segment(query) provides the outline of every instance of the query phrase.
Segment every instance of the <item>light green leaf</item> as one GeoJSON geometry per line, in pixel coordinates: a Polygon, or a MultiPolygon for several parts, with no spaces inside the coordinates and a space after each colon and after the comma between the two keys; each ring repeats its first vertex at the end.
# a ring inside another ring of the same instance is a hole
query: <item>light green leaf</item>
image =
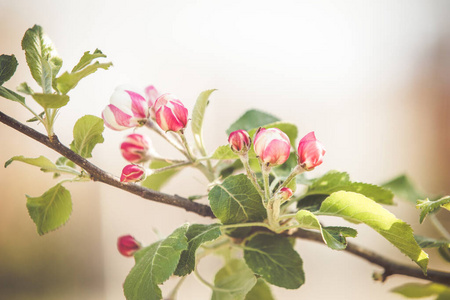
{"type": "Polygon", "coordinates": [[[204,116],[207,106],[209,102],[209,96],[217,89],[207,90],[202,92],[198,97],[195,104],[192,114],[192,122],[191,126],[194,137],[196,143],[198,148],[203,153],[201,154],[206,155],[206,152],[204,148],[203,142],[202,129],[204,116]]]}
{"type": "Polygon", "coordinates": [[[92,151],[97,143],[103,143],[104,139],[102,135],[104,128],[104,123],[102,119],[98,117],[90,115],[86,115],[77,120],[73,130],[73,135],[74,139],[70,145],[72,150],[80,155],[85,158],[89,158],[92,157],[92,151]]]}
{"type": "Polygon", "coordinates": [[[49,38],[45,36],[42,27],[35,25],[35,26],[27,30],[22,40],[22,49],[25,50],[26,60],[32,75],[35,80],[43,89],[45,93],[51,93],[52,79],[55,77],[62,65],[62,60],[57,56],[53,45],[49,38]]]}
{"type": "Polygon", "coordinates": [[[25,104],[25,98],[22,96],[2,86],[0,86],[0,97],[2,97],[13,101],[18,102],[22,104],[25,104]]]}
{"type": "Polygon", "coordinates": [[[358,222],[362,222],[369,226],[379,233],[384,237],[402,252],[409,257],[419,265],[425,274],[428,262],[428,255],[422,250],[414,239],[413,232],[410,226],[401,220],[396,218],[392,213],[385,209],[379,204],[363,195],[351,192],[340,191],[332,194],[323,202],[319,210],[319,214],[338,216],[358,222]]]}
{"type": "Polygon", "coordinates": [[[248,240],[244,247],[244,257],[247,264],[254,272],[262,277],[268,282],[275,285],[289,289],[297,289],[304,283],[305,279],[303,268],[303,263],[298,253],[294,250],[292,245],[286,237],[269,233],[261,233],[253,236],[248,240]]]}
{"type": "Polygon", "coordinates": [[[421,248],[436,248],[444,246],[446,247],[450,247],[450,241],[446,240],[438,240],[424,236],[414,235],[414,237],[417,242],[421,248]]]}
{"type": "Polygon", "coordinates": [[[408,298],[421,298],[433,296],[438,296],[437,300],[450,300],[450,288],[446,286],[441,284],[431,283],[426,284],[418,283],[408,283],[393,289],[390,291],[392,292],[400,294],[408,298]]]}
{"type": "Polygon", "coordinates": [[[27,158],[23,156],[15,156],[5,162],[5,168],[10,165],[13,161],[19,161],[32,165],[39,167],[40,167],[41,171],[46,172],[67,173],[67,174],[80,175],[80,172],[79,172],[75,169],[71,167],[62,165],[57,165],[52,162],[47,158],[43,156],[42,156],[35,158],[27,158]]]}
{"type": "Polygon", "coordinates": [[[32,96],[35,101],[42,107],[45,109],[52,108],[60,108],[64,106],[68,103],[70,99],[68,95],[50,94],[34,93],[32,96]]]}
{"type": "Polygon", "coordinates": [[[307,210],[301,210],[296,213],[296,219],[299,224],[302,228],[319,230],[321,232],[323,240],[328,247],[335,250],[344,250],[347,245],[346,237],[356,237],[357,233],[354,229],[347,227],[322,227],[322,226],[317,218],[314,214],[307,210]]]}
{"type": "Polygon", "coordinates": [[[405,200],[407,200],[415,205],[418,199],[424,198],[422,194],[417,190],[411,180],[405,175],[401,175],[381,185],[389,189],[397,196],[405,200]]]}
{"type": "Polygon", "coordinates": [[[31,197],[27,195],[27,203],[26,205],[30,216],[36,225],[39,235],[42,235],[59,227],[65,224],[68,220],[72,211],[71,193],[60,184],[58,184],[51,188],[42,195],[38,197],[31,197]]]}
{"type": "Polygon", "coordinates": [[[421,210],[420,219],[420,223],[422,223],[426,216],[430,213],[432,213],[438,210],[442,207],[450,211],[450,207],[447,206],[450,202],[450,196],[446,196],[434,201],[429,200],[428,198],[424,200],[418,200],[417,203],[416,208],[420,209],[421,210]]]}
{"type": "Polygon", "coordinates": [[[25,94],[30,95],[34,94],[34,92],[29,85],[25,82],[21,83],[17,88],[17,91],[25,94]]]}
{"type": "Polygon", "coordinates": [[[231,150],[230,146],[228,145],[224,145],[218,147],[211,156],[212,159],[224,160],[225,159],[239,159],[239,156],[231,150]]]}
{"type": "Polygon", "coordinates": [[[225,179],[223,183],[215,186],[209,193],[209,199],[212,211],[217,218],[224,224],[230,224],[261,221],[265,219],[266,215],[266,211],[262,204],[260,195],[246,175],[240,173],[239,175],[231,176],[225,179]]]}
{"type": "Polygon", "coordinates": [[[246,112],[226,130],[227,136],[232,132],[240,129],[248,131],[254,128],[257,128],[261,126],[275,122],[280,121],[277,117],[264,112],[257,110],[253,109],[246,112]]]}
{"type": "Polygon", "coordinates": [[[218,271],[215,277],[214,284],[216,288],[213,292],[211,300],[243,300],[248,292],[253,288],[257,281],[256,277],[243,260],[234,259],[227,262],[227,263],[223,268],[218,271]]]}
{"type": "Polygon", "coordinates": [[[158,285],[166,281],[172,274],[176,268],[182,251],[187,249],[188,245],[186,236],[185,235],[188,228],[187,223],[181,227],[177,229],[170,235],[166,238],[140,250],[135,254],[136,264],[131,270],[126,279],[123,286],[125,295],[127,300],[158,300],[162,299],[161,291],[158,285]]]}
{"type": "Polygon", "coordinates": [[[297,129],[296,125],[292,124],[293,123],[283,122],[278,121],[273,123],[263,124],[258,126],[248,131],[249,135],[253,138],[256,132],[259,128],[259,127],[263,127],[267,129],[272,128],[277,128],[284,132],[289,138],[292,146],[295,147],[295,144],[298,133],[298,129],[297,129]]]}
{"type": "Polygon", "coordinates": [[[173,275],[184,276],[190,274],[194,270],[195,266],[196,259],[195,255],[196,251],[203,243],[217,239],[221,234],[220,228],[220,224],[203,225],[201,224],[194,224],[190,225],[186,233],[188,244],[188,248],[182,252],[178,265],[173,275]]]}
{"type": "Polygon", "coordinates": [[[11,78],[15,72],[17,68],[18,64],[17,60],[14,55],[8,55],[2,54],[4,55],[0,55],[0,86],[11,78]]]}
{"type": "Polygon", "coordinates": [[[273,296],[269,286],[263,279],[259,278],[256,283],[255,285],[250,292],[246,295],[245,300],[276,300],[273,296]]]}
{"type": "MultiPolygon", "coordinates": [[[[160,173],[152,174],[146,177],[146,179],[140,184],[144,187],[158,191],[174,176],[180,172],[180,169],[171,169],[160,173]]],[[[150,164],[150,168],[153,169],[157,169],[169,166],[171,164],[167,162],[161,161],[152,161],[150,164]]]]}
{"type": "Polygon", "coordinates": [[[77,65],[72,69],[71,73],[74,73],[88,66],[94,59],[101,58],[106,58],[107,56],[100,51],[102,50],[96,49],[92,54],[88,51],[84,52],[84,53],[77,65]]]}

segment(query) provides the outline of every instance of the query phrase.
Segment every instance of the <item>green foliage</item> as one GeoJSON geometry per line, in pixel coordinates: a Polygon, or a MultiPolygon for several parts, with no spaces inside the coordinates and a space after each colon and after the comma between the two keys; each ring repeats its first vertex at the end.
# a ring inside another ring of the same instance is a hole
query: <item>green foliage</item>
{"type": "Polygon", "coordinates": [[[49,38],[45,36],[41,26],[36,25],[27,30],[22,40],[22,48],[25,52],[26,60],[31,72],[32,76],[35,80],[43,89],[45,93],[51,93],[52,87],[52,81],[59,71],[62,65],[62,59],[56,56],[56,52],[49,38]]]}
{"type": "Polygon", "coordinates": [[[203,144],[202,129],[204,116],[206,108],[209,103],[209,96],[217,89],[207,90],[202,92],[198,97],[195,104],[192,114],[192,121],[191,126],[194,137],[196,143],[198,148],[203,152],[203,155],[206,155],[203,144]]]}
{"type": "Polygon", "coordinates": [[[425,274],[428,262],[428,255],[422,250],[414,239],[413,232],[410,226],[396,217],[382,206],[364,195],[351,192],[340,191],[332,194],[323,202],[319,210],[319,214],[329,215],[342,217],[357,222],[362,222],[369,226],[379,233],[384,237],[402,252],[409,257],[419,265],[425,274]]]}
{"type": "Polygon", "coordinates": [[[280,121],[277,117],[264,112],[257,110],[253,109],[246,112],[226,130],[227,135],[234,131],[239,130],[244,130],[248,131],[254,128],[257,128],[264,125],[280,121]]]}
{"type": "MultiPolygon", "coordinates": [[[[169,169],[169,170],[147,176],[145,180],[141,183],[141,185],[147,188],[152,189],[158,191],[174,176],[181,170],[177,169],[169,169]]],[[[169,166],[171,165],[170,163],[162,161],[152,161],[150,164],[150,168],[153,169],[157,169],[169,166]]]]}
{"type": "Polygon", "coordinates": [[[64,72],[61,76],[56,79],[55,88],[63,94],[67,94],[71,90],[76,87],[80,80],[95,72],[99,69],[107,70],[112,66],[112,62],[105,63],[101,63],[97,61],[92,63],[93,60],[99,58],[105,58],[106,56],[97,48],[91,55],[89,51],[85,52],[76,66],[72,70],[70,73],[64,72]]]}
{"type": "Polygon", "coordinates": [[[256,127],[248,131],[249,135],[253,138],[255,134],[259,127],[263,127],[267,129],[272,128],[277,128],[284,132],[289,138],[292,146],[295,147],[295,142],[298,134],[298,130],[295,124],[285,122],[278,121],[276,122],[259,125],[256,127]]]}
{"type": "Polygon", "coordinates": [[[266,216],[266,211],[262,204],[260,195],[245,174],[238,174],[240,175],[231,176],[225,179],[223,183],[215,186],[209,193],[209,199],[212,211],[217,218],[224,224],[230,224],[261,221],[264,220],[266,216]]]}
{"type": "Polygon", "coordinates": [[[59,183],[55,186],[51,188],[42,195],[38,197],[31,197],[27,195],[27,203],[26,205],[30,216],[36,225],[37,227],[37,232],[41,235],[56,229],[65,224],[68,220],[72,211],[72,205],[70,192],[59,183]]]}
{"type": "Polygon", "coordinates": [[[15,72],[17,68],[18,64],[17,60],[14,55],[8,55],[2,54],[4,55],[0,55],[0,86],[11,78],[15,72]]]}
{"type": "Polygon", "coordinates": [[[30,95],[34,94],[34,92],[29,85],[25,82],[21,83],[17,88],[17,91],[25,94],[30,95]]]}
{"type": "Polygon", "coordinates": [[[393,289],[391,291],[402,295],[408,298],[420,298],[434,296],[438,297],[433,299],[437,300],[450,300],[450,287],[441,284],[431,283],[426,284],[418,283],[409,283],[393,289]]]}
{"type": "Polygon", "coordinates": [[[25,104],[25,98],[22,96],[2,86],[0,86],[0,96],[9,100],[10,100],[21,103],[21,104],[25,104]]]}
{"type": "Polygon", "coordinates": [[[195,255],[196,251],[203,243],[217,239],[221,234],[220,228],[220,224],[203,225],[201,224],[194,224],[190,225],[186,233],[186,237],[188,242],[188,248],[181,253],[180,259],[177,267],[173,275],[184,276],[190,274],[194,270],[196,261],[195,260],[195,255]]]}
{"type": "Polygon", "coordinates": [[[66,95],[52,94],[34,93],[32,96],[35,101],[42,107],[45,109],[52,108],[60,108],[64,106],[69,102],[70,98],[66,95]]]}
{"type": "Polygon", "coordinates": [[[397,196],[414,204],[416,204],[417,200],[423,198],[423,195],[416,189],[414,185],[409,178],[405,175],[401,175],[383,184],[382,186],[389,189],[397,196]]]}
{"type": "Polygon", "coordinates": [[[256,283],[255,285],[250,292],[246,295],[245,300],[276,300],[273,296],[269,286],[263,279],[259,278],[256,283]]]}
{"type": "Polygon", "coordinates": [[[239,156],[232,151],[229,145],[224,145],[218,147],[211,156],[212,159],[216,159],[220,160],[227,159],[239,159],[239,156]]]}
{"type": "Polygon", "coordinates": [[[296,213],[296,219],[299,224],[302,228],[319,230],[325,243],[332,249],[337,250],[344,250],[347,245],[346,237],[356,237],[357,231],[351,228],[347,227],[322,227],[322,226],[317,218],[314,214],[307,210],[301,210],[296,213]]]}
{"type": "Polygon", "coordinates": [[[289,289],[294,289],[298,288],[303,284],[305,280],[303,268],[303,263],[298,253],[294,250],[292,245],[286,237],[269,233],[261,233],[253,236],[246,242],[244,249],[244,257],[247,264],[255,273],[263,278],[268,282],[275,285],[289,289]]]}
{"type": "Polygon", "coordinates": [[[185,235],[189,226],[186,224],[177,229],[168,237],[138,251],[135,255],[136,263],[128,275],[124,283],[124,293],[127,300],[158,300],[162,298],[161,291],[158,285],[163,283],[172,275],[176,268],[182,251],[188,249],[188,243],[185,235]]]}
{"type": "Polygon", "coordinates": [[[41,171],[46,172],[64,173],[76,175],[80,175],[80,172],[73,168],[76,166],[71,167],[64,165],[59,165],[52,162],[47,158],[43,156],[40,156],[36,158],[27,158],[23,156],[15,156],[5,162],[5,168],[10,165],[14,161],[20,161],[35,166],[40,167],[41,171]]]}
{"type": "Polygon", "coordinates": [[[244,300],[246,295],[255,285],[257,281],[256,277],[243,260],[238,259],[234,259],[227,262],[225,266],[217,272],[214,281],[215,288],[211,298],[213,300],[244,300]]]}
{"type": "Polygon", "coordinates": [[[442,207],[448,210],[450,210],[450,196],[446,196],[444,197],[434,201],[429,200],[428,198],[424,200],[418,200],[417,203],[416,208],[420,209],[421,210],[420,219],[420,223],[422,223],[426,216],[430,213],[436,212],[438,210],[442,207]]]}
{"type": "Polygon", "coordinates": [[[102,135],[104,128],[104,121],[100,118],[95,116],[89,115],[85,115],[79,119],[75,124],[73,131],[73,135],[74,139],[70,145],[72,150],[83,157],[88,158],[92,157],[92,151],[97,143],[103,143],[104,139],[102,135]]]}

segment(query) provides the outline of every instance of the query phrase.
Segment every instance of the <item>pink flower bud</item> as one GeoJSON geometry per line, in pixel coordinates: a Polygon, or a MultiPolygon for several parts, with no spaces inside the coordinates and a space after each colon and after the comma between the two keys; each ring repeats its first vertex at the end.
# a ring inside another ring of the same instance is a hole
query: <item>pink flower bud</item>
{"type": "Polygon", "coordinates": [[[279,192],[280,195],[283,200],[287,200],[291,198],[293,194],[293,191],[289,188],[286,187],[282,188],[279,192]]]}
{"type": "Polygon", "coordinates": [[[110,99],[110,104],[102,111],[102,116],[106,126],[114,130],[124,130],[126,129],[144,125],[146,123],[149,116],[149,108],[145,99],[139,94],[129,90],[124,90],[117,88],[110,99]]]}
{"type": "Polygon", "coordinates": [[[249,134],[244,130],[238,130],[231,133],[230,134],[228,140],[232,150],[235,152],[246,153],[250,147],[251,143],[251,140],[249,134]]]}
{"type": "Polygon", "coordinates": [[[290,154],[290,147],[291,149],[290,141],[287,135],[283,132],[277,128],[272,128],[266,129],[261,127],[257,132],[254,141],[254,149],[257,156],[259,157],[260,161],[271,166],[280,165],[284,163],[288,158],[290,154]]]}
{"type": "Polygon", "coordinates": [[[151,141],[146,137],[140,134],[134,133],[129,135],[128,135],[122,143],[120,148],[122,155],[125,159],[131,163],[137,163],[144,162],[150,159],[149,151],[151,146],[151,141]]]}
{"type": "Polygon", "coordinates": [[[301,167],[308,171],[313,169],[318,166],[323,162],[323,157],[326,152],[323,146],[316,138],[314,132],[310,132],[300,140],[298,148],[298,157],[299,155],[298,163],[301,167]]]}
{"type": "Polygon", "coordinates": [[[145,93],[148,104],[149,107],[151,108],[154,104],[158,97],[162,95],[156,90],[156,88],[152,85],[150,85],[145,88],[145,93]]]}
{"type": "Polygon", "coordinates": [[[188,118],[188,111],[180,101],[174,95],[170,94],[164,94],[156,100],[154,106],[155,118],[157,123],[163,131],[172,131],[177,132],[185,128],[187,124],[188,118]]]}
{"type": "Polygon", "coordinates": [[[133,256],[135,252],[136,252],[141,248],[141,244],[137,241],[130,235],[126,235],[118,238],[117,242],[117,246],[120,253],[124,256],[128,257],[133,256]]]}
{"type": "Polygon", "coordinates": [[[145,177],[145,170],[143,167],[136,165],[131,164],[129,165],[128,165],[123,168],[120,180],[122,182],[137,182],[142,181],[145,177]]]}

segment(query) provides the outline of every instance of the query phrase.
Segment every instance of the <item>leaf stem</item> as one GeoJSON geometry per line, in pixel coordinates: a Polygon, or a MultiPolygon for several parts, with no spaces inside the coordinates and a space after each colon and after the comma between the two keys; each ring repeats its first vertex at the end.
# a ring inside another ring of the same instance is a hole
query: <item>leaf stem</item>
{"type": "Polygon", "coordinates": [[[269,165],[262,163],[261,162],[261,167],[263,178],[264,183],[265,199],[267,203],[271,197],[271,193],[269,183],[269,176],[271,168],[269,165]]]}
{"type": "Polygon", "coordinates": [[[191,150],[184,134],[184,131],[182,130],[181,129],[178,133],[181,138],[182,142],[183,145],[186,150],[187,156],[191,161],[196,161],[196,159],[191,150]]]}
{"type": "Polygon", "coordinates": [[[266,223],[260,222],[251,222],[249,223],[243,223],[235,224],[223,225],[219,228],[221,228],[221,230],[234,228],[251,227],[264,227],[270,229],[272,228],[266,223]]]}

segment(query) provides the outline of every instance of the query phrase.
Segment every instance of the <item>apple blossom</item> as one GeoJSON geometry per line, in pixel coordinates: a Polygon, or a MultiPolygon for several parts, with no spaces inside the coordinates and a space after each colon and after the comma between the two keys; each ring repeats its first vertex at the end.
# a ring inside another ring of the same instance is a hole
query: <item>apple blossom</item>
{"type": "Polygon", "coordinates": [[[129,135],[128,135],[122,143],[120,147],[122,155],[125,159],[131,163],[137,163],[144,162],[150,159],[149,152],[151,147],[151,143],[150,139],[140,134],[134,133],[129,135]]]}
{"type": "Polygon", "coordinates": [[[248,133],[244,130],[236,130],[238,131],[233,131],[229,136],[228,141],[232,150],[235,152],[240,153],[246,153],[250,147],[251,143],[251,139],[248,133]]]}
{"type": "Polygon", "coordinates": [[[167,131],[172,131],[177,132],[185,128],[187,124],[188,118],[188,110],[184,106],[178,98],[172,94],[164,94],[156,100],[153,108],[155,113],[155,120],[162,130],[167,131]]]}
{"type": "Polygon", "coordinates": [[[254,139],[254,149],[256,154],[261,162],[270,166],[274,166],[283,164],[287,160],[289,156],[291,147],[289,137],[283,132],[277,128],[272,128],[266,129],[261,127],[257,132],[254,139]]]}
{"type": "Polygon", "coordinates": [[[323,146],[316,138],[314,132],[310,132],[301,139],[299,143],[298,150],[298,164],[303,168],[308,171],[313,169],[318,166],[323,162],[323,157],[326,152],[323,146]]]}

